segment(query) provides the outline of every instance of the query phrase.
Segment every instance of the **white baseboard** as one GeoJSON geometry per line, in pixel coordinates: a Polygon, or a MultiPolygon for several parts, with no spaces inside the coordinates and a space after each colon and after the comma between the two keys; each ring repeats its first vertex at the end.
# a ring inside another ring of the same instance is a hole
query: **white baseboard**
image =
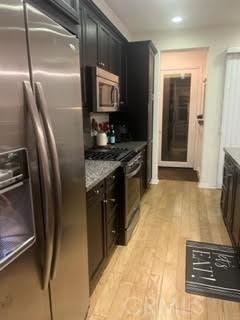
{"type": "Polygon", "coordinates": [[[149,182],[151,183],[149,184],[156,185],[159,183],[159,179],[153,179],[149,182]]]}
{"type": "Polygon", "coordinates": [[[212,185],[207,183],[203,183],[199,182],[198,186],[200,187],[198,188],[205,189],[222,189],[220,188],[216,185],[212,185]]]}

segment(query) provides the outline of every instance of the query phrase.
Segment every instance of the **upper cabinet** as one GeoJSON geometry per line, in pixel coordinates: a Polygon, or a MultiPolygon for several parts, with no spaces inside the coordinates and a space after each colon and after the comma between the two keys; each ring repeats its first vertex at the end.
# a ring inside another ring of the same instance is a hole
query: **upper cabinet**
{"type": "Polygon", "coordinates": [[[87,12],[86,11],[85,17],[85,21],[82,22],[85,23],[84,27],[83,27],[85,30],[85,65],[93,67],[97,65],[98,63],[98,22],[95,17],[87,12]]]}
{"type": "Polygon", "coordinates": [[[128,117],[131,123],[130,129],[134,139],[142,141],[152,141],[153,137],[152,133],[153,131],[153,114],[154,92],[154,70],[155,56],[157,52],[151,41],[140,41],[138,42],[132,42],[127,45],[127,94],[128,98],[127,105],[128,117]],[[138,117],[136,122],[136,114],[138,117]]]}
{"type": "Polygon", "coordinates": [[[98,48],[99,52],[98,59],[98,66],[108,71],[110,71],[110,35],[109,33],[103,26],[99,25],[98,38],[98,48]]]}
{"type": "Polygon", "coordinates": [[[80,20],[79,19],[79,0],[46,0],[55,6],[71,18],[76,21],[80,20]]]}
{"type": "Polygon", "coordinates": [[[80,0],[79,7],[80,18],[79,21],[83,36],[80,40],[80,45],[83,49],[81,50],[82,79],[82,85],[83,105],[87,108],[88,102],[86,96],[86,88],[90,85],[87,81],[87,75],[86,71],[87,67],[99,67],[120,77],[120,87],[121,91],[120,96],[121,105],[124,105],[126,93],[126,82],[125,78],[126,74],[125,65],[125,53],[124,48],[127,42],[124,38],[119,35],[115,30],[106,24],[106,21],[99,16],[96,10],[95,11],[85,5],[80,0]]]}
{"type": "Polygon", "coordinates": [[[110,37],[109,42],[110,57],[109,62],[109,68],[111,72],[117,75],[121,76],[122,70],[122,53],[123,55],[122,48],[122,44],[120,41],[113,37],[110,37]]]}

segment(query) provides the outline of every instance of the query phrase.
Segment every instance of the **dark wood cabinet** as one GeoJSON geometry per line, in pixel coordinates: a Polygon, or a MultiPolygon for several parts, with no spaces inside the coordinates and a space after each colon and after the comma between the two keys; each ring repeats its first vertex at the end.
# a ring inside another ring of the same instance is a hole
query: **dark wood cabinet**
{"type": "Polygon", "coordinates": [[[66,15],[77,22],[78,22],[79,18],[79,0],[46,0],[46,2],[49,2],[59,10],[61,11],[66,15]]]}
{"type": "Polygon", "coordinates": [[[236,185],[236,192],[234,202],[234,211],[233,215],[232,232],[233,239],[235,243],[238,248],[240,247],[240,170],[237,170],[236,175],[236,181],[235,179],[236,185]]]}
{"type": "Polygon", "coordinates": [[[101,266],[105,258],[106,253],[105,250],[105,238],[104,234],[105,222],[103,206],[104,194],[104,182],[103,182],[90,191],[87,196],[87,201],[88,205],[87,210],[87,220],[88,242],[88,248],[89,270],[89,278],[93,279],[98,270],[101,266]]]}
{"type": "Polygon", "coordinates": [[[152,177],[152,154],[153,132],[153,116],[154,94],[154,72],[155,56],[157,52],[151,41],[141,41],[139,42],[128,43],[127,48],[127,105],[126,110],[128,117],[129,128],[134,140],[139,141],[147,141],[147,180],[149,184],[152,177]]]}
{"type": "Polygon", "coordinates": [[[97,66],[98,60],[98,23],[96,19],[91,15],[87,12],[85,18],[85,65],[93,67],[97,66]]]}
{"type": "Polygon", "coordinates": [[[88,240],[89,277],[90,287],[91,294],[92,293],[103,271],[106,266],[111,255],[116,247],[119,235],[119,223],[121,212],[121,193],[122,195],[121,187],[122,183],[121,182],[122,177],[121,170],[117,170],[95,187],[87,193],[87,218],[88,240]]]}
{"type": "Polygon", "coordinates": [[[120,42],[116,39],[113,37],[111,37],[110,40],[110,59],[109,64],[110,62],[109,68],[111,72],[119,76],[121,76],[122,70],[122,46],[120,42]]]}
{"type": "Polygon", "coordinates": [[[240,167],[236,164],[234,159],[230,157],[227,152],[225,159],[223,177],[223,182],[221,200],[221,207],[225,224],[227,229],[233,245],[239,253],[240,243],[240,167]]]}
{"type": "Polygon", "coordinates": [[[98,61],[98,66],[105,70],[110,71],[110,35],[108,31],[103,27],[100,24],[98,31],[98,48],[99,52],[98,61]]]}
{"type": "Polygon", "coordinates": [[[231,235],[232,230],[233,218],[234,203],[235,189],[235,167],[233,162],[230,157],[226,156],[225,159],[223,177],[223,184],[221,202],[222,209],[223,213],[223,217],[227,228],[231,235]]]}
{"type": "Polygon", "coordinates": [[[147,189],[148,184],[147,179],[147,168],[150,166],[147,166],[147,147],[142,150],[143,160],[143,164],[141,172],[141,199],[145,193],[147,189]]]}

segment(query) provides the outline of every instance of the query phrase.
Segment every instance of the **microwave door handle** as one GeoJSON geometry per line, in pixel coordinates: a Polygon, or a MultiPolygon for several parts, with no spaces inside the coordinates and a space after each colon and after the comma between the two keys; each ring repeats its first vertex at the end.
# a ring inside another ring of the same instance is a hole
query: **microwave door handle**
{"type": "Polygon", "coordinates": [[[120,105],[120,91],[119,87],[116,87],[117,93],[117,107],[121,106],[120,105]]]}
{"type": "Polygon", "coordinates": [[[114,95],[115,87],[112,87],[111,92],[111,105],[114,106],[115,106],[114,95]]]}
{"type": "Polygon", "coordinates": [[[44,261],[43,272],[43,290],[47,289],[50,281],[51,270],[53,251],[54,227],[54,219],[53,208],[54,208],[52,196],[52,188],[50,168],[48,158],[47,145],[45,139],[44,132],[39,114],[33,93],[31,85],[29,81],[24,81],[23,85],[27,108],[31,118],[36,139],[39,158],[42,189],[43,190],[44,212],[45,243],[44,261]]]}
{"type": "Polygon", "coordinates": [[[114,86],[112,89],[112,97],[114,93],[114,99],[111,100],[113,100],[112,102],[112,106],[115,108],[117,108],[119,104],[119,99],[120,99],[119,95],[119,91],[118,87],[114,86]]]}
{"type": "Polygon", "coordinates": [[[56,276],[56,272],[60,254],[61,241],[62,229],[62,187],[60,169],[59,159],[58,155],[56,142],[48,112],[47,103],[43,88],[41,82],[35,83],[36,93],[37,102],[42,119],[45,130],[48,143],[51,161],[53,172],[53,180],[55,196],[55,235],[53,255],[52,263],[51,278],[52,280],[56,276]]]}

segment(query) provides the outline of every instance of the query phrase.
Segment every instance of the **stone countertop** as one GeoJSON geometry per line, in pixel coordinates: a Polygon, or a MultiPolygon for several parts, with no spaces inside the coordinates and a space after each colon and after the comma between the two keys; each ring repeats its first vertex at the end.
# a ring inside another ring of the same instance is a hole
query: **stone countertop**
{"type": "Polygon", "coordinates": [[[141,141],[130,141],[128,142],[117,143],[113,146],[116,148],[122,148],[126,149],[130,151],[134,151],[137,152],[143,149],[147,144],[147,142],[141,141]]]}
{"type": "Polygon", "coordinates": [[[230,147],[228,148],[224,148],[224,150],[227,154],[231,156],[231,157],[240,168],[240,148],[234,147],[230,147]]]}
{"type": "Polygon", "coordinates": [[[116,170],[117,168],[121,166],[121,162],[117,161],[103,161],[89,160],[85,160],[86,180],[86,189],[87,193],[89,191],[110,174],[116,170]]]}

